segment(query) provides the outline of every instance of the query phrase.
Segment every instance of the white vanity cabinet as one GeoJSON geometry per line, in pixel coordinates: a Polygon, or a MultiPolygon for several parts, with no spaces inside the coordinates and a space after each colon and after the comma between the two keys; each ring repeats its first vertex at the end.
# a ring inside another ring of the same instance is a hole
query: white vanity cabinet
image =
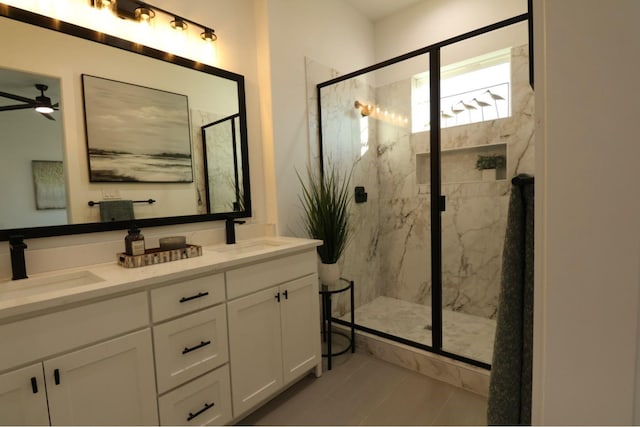
{"type": "Polygon", "coordinates": [[[236,421],[312,369],[321,374],[320,326],[316,247],[316,241],[289,240],[284,239],[267,252],[240,251],[238,256],[222,251],[203,254],[202,258],[175,265],[177,270],[150,267],[129,272],[116,266],[95,267],[105,275],[104,288],[94,288],[85,295],[61,292],[49,302],[26,309],[30,302],[23,301],[18,312],[4,313],[0,300],[0,379],[0,425],[222,425],[236,421]]]}
{"type": "Polygon", "coordinates": [[[9,371],[0,377],[0,424],[7,425],[35,424],[40,425],[92,425],[100,424],[123,425],[143,425],[157,424],[157,403],[155,397],[155,381],[152,360],[151,332],[149,328],[140,329],[148,324],[148,316],[139,309],[147,306],[146,294],[139,293],[0,325],[0,339],[9,351],[0,353],[0,371],[19,364],[19,360],[35,362],[28,366],[9,371]],[[103,338],[122,334],[126,335],[110,339],[103,338]],[[93,345],[97,338],[104,340],[93,345]]]}
{"type": "Polygon", "coordinates": [[[227,273],[227,295],[248,294],[228,302],[229,339],[234,416],[238,417],[281,389],[285,385],[321,363],[319,331],[318,285],[315,252],[308,252],[233,270],[227,273]]]}

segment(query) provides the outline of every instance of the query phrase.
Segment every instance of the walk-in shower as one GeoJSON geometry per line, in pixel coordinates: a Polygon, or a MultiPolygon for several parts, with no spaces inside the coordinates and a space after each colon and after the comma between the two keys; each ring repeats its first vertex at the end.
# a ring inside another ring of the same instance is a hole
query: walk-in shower
{"type": "MultiPolygon", "coordinates": [[[[367,199],[352,205],[355,237],[341,261],[342,276],[355,280],[355,321],[359,329],[486,367],[491,363],[506,218],[512,176],[533,172],[533,94],[530,84],[528,15],[523,15],[343,76],[308,59],[307,76],[328,76],[317,88],[319,163],[352,172],[352,187],[364,187],[367,199]]],[[[348,300],[337,300],[335,318],[349,317],[348,300]]]]}

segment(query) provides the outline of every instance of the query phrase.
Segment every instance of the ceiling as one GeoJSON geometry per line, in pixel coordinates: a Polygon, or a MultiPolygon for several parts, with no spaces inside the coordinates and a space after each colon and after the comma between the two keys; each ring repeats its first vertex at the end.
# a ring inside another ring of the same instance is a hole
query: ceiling
{"type": "Polygon", "coordinates": [[[422,1],[424,0],[344,0],[350,4],[373,22],[375,22],[381,19],[422,1]]]}

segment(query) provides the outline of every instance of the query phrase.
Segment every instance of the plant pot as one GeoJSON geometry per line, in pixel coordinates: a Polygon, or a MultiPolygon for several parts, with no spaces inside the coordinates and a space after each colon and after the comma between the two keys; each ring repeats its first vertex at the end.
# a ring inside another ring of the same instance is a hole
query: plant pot
{"type": "Polygon", "coordinates": [[[319,277],[321,284],[329,286],[335,285],[339,282],[340,276],[340,271],[338,263],[327,264],[323,263],[318,263],[318,269],[319,277]]]}
{"type": "Polygon", "coordinates": [[[495,181],[496,179],[496,175],[497,169],[483,169],[482,171],[481,169],[482,177],[482,181],[495,181]]]}

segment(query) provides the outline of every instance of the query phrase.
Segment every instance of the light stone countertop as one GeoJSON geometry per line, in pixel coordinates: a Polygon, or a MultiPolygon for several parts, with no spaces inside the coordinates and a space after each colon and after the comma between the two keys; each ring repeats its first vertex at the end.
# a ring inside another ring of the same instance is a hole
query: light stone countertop
{"type": "Polygon", "coordinates": [[[80,267],[33,275],[27,279],[0,282],[0,323],[12,317],[20,317],[40,311],[124,293],[128,293],[154,285],[218,272],[314,248],[322,244],[322,241],[287,237],[262,237],[239,241],[233,245],[220,244],[203,247],[202,256],[159,264],[135,268],[125,268],[118,265],[114,258],[114,262],[80,267]]]}

